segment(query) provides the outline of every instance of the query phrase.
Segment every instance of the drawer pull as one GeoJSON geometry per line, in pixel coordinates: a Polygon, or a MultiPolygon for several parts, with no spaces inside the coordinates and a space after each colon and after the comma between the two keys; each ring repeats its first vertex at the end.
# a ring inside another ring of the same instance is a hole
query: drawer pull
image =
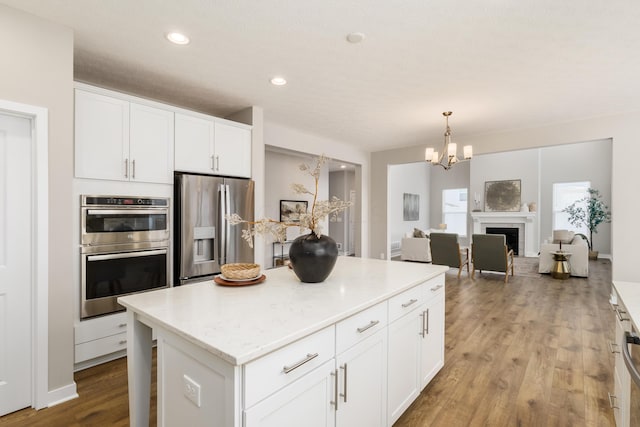
{"type": "Polygon", "coordinates": [[[615,312],[618,318],[621,322],[628,321],[631,319],[627,317],[623,317],[623,314],[627,314],[627,312],[623,310],[619,310],[621,309],[619,307],[615,307],[615,312]]]}
{"type": "Polygon", "coordinates": [[[402,304],[402,307],[405,308],[409,307],[410,306],[418,301],[417,299],[411,299],[409,302],[405,303],[402,304]]]}
{"type": "Polygon", "coordinates": [[[614,405],[614,400],[618,398],[617,397],[609,392],[608,391],[608,396],[609,402],[611,409],[619,409],[619,407],[614,405]]]}
{"type": "Polygon", "coordinates": [[[125,340],[121,340],[119,341],[119,345],[122,345],[127,343],[127,342],[126,338],[125,340]]]}
{"type": "Polygon", "coordinates": [[[305,358],[301,360],[290,366],[286,366],[286,364],[283,368],[283,373],[287,374],[301,366],[317,357],[320,353],[312,353],[314,354],[309,353],[305,358]]]}
{"type": "Polygon", "coordinates": [[[614,354],[620,353],[620,351],[619,349],[615,349],[619,347],[618,344],[611,342],[608,343],[610,351],[610,352],[614,354]]]}
{"type": "Polygon", "coordinates": [[[123,328],[127,326],[127,323],[122,323],[118,325],[119,328],[123,328]]]}
{"type": "Polygon", "coordinates": [[[430,289],[433,293],[434,292],[440,289],[445,285],[442,284],[440,284],[430,289]]]}
{"type": "Polygon", "coordinates": [[[372,321],[367,325],[363,327],[357,328],[357,332],[360,333],[362,333],[371,328],[377,325],[380,322],[377,320],[373,320],[375,321],[372,321]]]}

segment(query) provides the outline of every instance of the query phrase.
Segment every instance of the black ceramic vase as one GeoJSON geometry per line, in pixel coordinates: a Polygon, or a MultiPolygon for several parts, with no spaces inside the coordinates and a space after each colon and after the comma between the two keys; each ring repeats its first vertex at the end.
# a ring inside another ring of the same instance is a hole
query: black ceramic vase
{"type": "Polygon", "coordinates": [[[303,282],[310,283],[316,283],[324,281],[329,275],[333,269],[337,260],[338,252],[337,246],[335,241],[327,235],[323,235],[319,238],[313,233],[300,236],[293,241],[290,247],[289,254],[290,261],[293,269],[298,278],[303,282]]]}

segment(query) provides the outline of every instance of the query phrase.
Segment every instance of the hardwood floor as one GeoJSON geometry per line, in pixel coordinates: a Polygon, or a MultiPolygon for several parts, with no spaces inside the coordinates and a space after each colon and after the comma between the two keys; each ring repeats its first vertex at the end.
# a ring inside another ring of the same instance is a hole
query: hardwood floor
{"type": "Polygon", "coordinates": [[[473,282],[464,275],[458,282],[454,273],[447,273],[445,366],[394,426],[614,426],[613,412],[609,407],[607,392],[613,390],[613,356],[607,347],[614,334],[614,315],[608,303],[611,280],[611,264],[606,260],[590,261],[590,278],[571,278],[565,281],[554,280],[545,275],[515,276],[505,285],[500,274],[483,274],[473,282]]]}
{"type": "MultiPolygon", "coordinates": [[[[611,267],[608,261],[601,260],[590,263],[589,279],[573,278],[561,281],[534,274],[517,275],[505,285],[501,274],[482,273],[474,282],[463,273],[459,281],[453,271],[447,274],[445,366],[394,426],[398,427],[415,426],[614,426],[613,413],[609,408],[607,392],[613,390],[613,358],[608,349],[608,342],[613,339],[614,317],[608,303],[611,279],[611,267]]],[[[128,426],[126,360],[121,359],[76,373],[79,398],[54,407],[38,411],[27,409],[0,418],[0,426],[128,426]]],[[[151,406],[151,426],[156,424],[155,403],[151,406]]],[[[156,396],[155,380],[151,395],[156,396]]]]}

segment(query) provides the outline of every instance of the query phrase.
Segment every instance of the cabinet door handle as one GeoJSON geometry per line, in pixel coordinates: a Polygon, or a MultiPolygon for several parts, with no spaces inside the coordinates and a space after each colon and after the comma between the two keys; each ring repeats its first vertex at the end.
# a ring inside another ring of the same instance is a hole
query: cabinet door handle
{"type": "Polygon", "coordinates": [[[338,385],[338,371],[337,369],[332,372],[331,371],[331,376],[333,376],[335,380],[334,385],[334,393],[335,399],[334,401],[330,401],[330,404],[334,404],[336,412],[338,409],[339,394],[338,385]]]}
{"type": "Polygon", "coordinates": [[[320,353],[308,353],[306,357],[290,366],[286,366],[286,364],[283,368],[283,373],[287,374],[301,366],[317,357],[320,353]]]}
{"type": "Polygon", "coordinates": [[[425,335],[428,335],[429,333],[429,310],[428,308],[425,312],[425,320],[426,324],[425,335]]]}
{"type": "Polygon", "coordinates": [[[347,403],[347,364],[345,363],[344,365],[339,368],[344,370],[343,385],[344,393],[343,393],[339,395],[343,397],[343,402],[346,403],[347,403]]]}
{"type": "Polygon", "coordinates": [[[609,402],[611,409],[619,409],[619,407],[614,405],[614,400],[618,398],[617,397],[609,392],[608,391],[608,396],[609,402]]]}
{"type": "Polygon", "coordinates": [[[211,165],[211,167],[210,165],[211,170],[215,171],[214,160],[214,155],[211,155],[210,157],[211,165]]]}
{"type": "Polygon", "coordinates": [[[430,289],[433,293],[434,292],[442,288],[445,285],[440,284],[430,289]]]}
{"type": "Polygon", "coordinates": [[[404,308],[406,308],[410,306],[418,301],[417,299],[411,299],[410,301],[402,304],[401,306],[404,308]]]}
{"type": "Polygon", "coordinates": [[[360,333],[362,333],[371,328],[377,325],[380,322],[377,320],[373,320],[367,325],[363,327],[357,328],[357,332],[360,333]]]}
{"type": "Polygon", "coordinates": [[[135,167],[136,163],[135,159],[133,160],[132,161],[132,179],[135,179],[135,172],[136,168],[135,167]]]}
{"type": "Polygon", "coordinates": [[[128,178],[128,168],[129,170],[128,158],[124,160],[125,168],[124,177],[127,178],[128,178]]]}
{"type": "Polygon", "coordinates": [[[429,321],[428,317],[429,315],[429,311],[428,309],[424,311],[419,315],[422,317],[422,329],[420,333],[420,334],[424,339],[429,332],[429,321]]]}
{"type": "Polygon", "coordinates": [[[217,155],[215,156],[216,162],[215,170],[218,171],[219,171],[219,155],[217,155]]]}
{"type": "Polygon", "coordinates": [[[127,342],[126,338],[125,340],[120,340],[119,343],[121,345],[128,343],[127,342]]]}
{"type": "Polygon", "coordinates": [[[127,325],[127,323],[121,323],[117,326],[120,328],[125,328],[127,325]]]}

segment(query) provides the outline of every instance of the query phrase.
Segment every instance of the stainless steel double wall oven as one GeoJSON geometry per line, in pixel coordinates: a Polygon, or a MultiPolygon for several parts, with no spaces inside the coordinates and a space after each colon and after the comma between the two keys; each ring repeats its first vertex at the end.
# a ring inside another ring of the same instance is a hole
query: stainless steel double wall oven
{"type": "Polygon", "coordinates": [[[169,198],[128,197],[118,196],[96,196],[82,195],[81,203],[81,319],[123,310],[116,300],[118,296],[165,287],[169,285],[168,271],[169,267],[169,198]]]}

